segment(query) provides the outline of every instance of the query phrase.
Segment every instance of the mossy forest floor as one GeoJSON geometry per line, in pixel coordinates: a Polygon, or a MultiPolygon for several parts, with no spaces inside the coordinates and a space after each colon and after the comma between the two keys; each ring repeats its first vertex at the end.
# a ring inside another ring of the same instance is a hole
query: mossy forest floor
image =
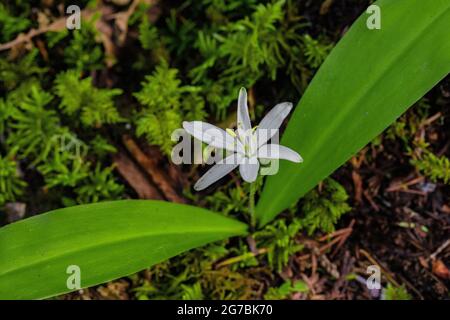
{"type": "MultiPolygon", "coordinates": [[[[76,204],[127,198],[158,199],[198,205],[244,221],[248,220],[248,187],[233,173],[201,193],[192,192],[192,185],[207,168],[203,166],[175,166],[167,159],[173,144],[169,135],[185,120],[205,120],[223,127],[231,126],[235,117],[237,92],[241,86],[248,88],[251,116],[256,121],[278,101],[297,102],[320,65],[349,27],[371,2],[367,0],[238,1],[206,0],[168,1],[144,0],[76,1],[81,9],[81,30],[68,31],[65,27],[65,8],[75,1],[16,1],[0,3],[0,226],[49,210],[76,204]]],[[[449,299],[450,284],[450,80],[448,76],[389,128],[274,222],[246,238],[235,238],[191,251],[131,276],[62,296],[57,299],[380,299],[449,299]],[[366,288],[367,268],[372,265],[380,265],[383,293],[366,288]]]]}

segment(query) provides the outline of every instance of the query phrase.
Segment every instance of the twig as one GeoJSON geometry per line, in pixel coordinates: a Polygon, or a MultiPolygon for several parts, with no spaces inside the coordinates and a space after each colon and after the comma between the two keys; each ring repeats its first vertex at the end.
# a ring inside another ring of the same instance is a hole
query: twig
{"type": "Polygon", "coordinates": [[[411,191],[413,190],[406,189],[408,186],[417,184],[424,181],[424,177],[416,177],[406,182],[403,182],[397,183],[391,186],[387,189],[386,190],[387,192],[404,191],[406,192],[406,190],[411,191]]]}
{"type": "Polygon", "coordinates": [[[162,200],[163,198],[158,190],[146,179],[145,174],[141,172],[131,159],[129,159],[124,153],[120,152],[115,154],[113,158],[117,169],[124,178],[135,191],[140,199],[153,199],[162,200]]]}
{"type": "Polygon", "coordinates": [[[340,239],[341,239],[338,243],[333,252],[330,257],[334,257],[337,253],[338,251],[349,237],[353,231],[353,227],[355,222],[355,219],[352,219],[349,225],[350,226],[345,229],[349,230],[341,236],[340,239]]]}
{"type": "MultiPolygon", "coordinates": [[[[7,50],[12,48],[22,43],[26,42],[30,42],[34,37],[38,36],[47,32],[51,32],[51,31],[55,32],[63,30],[66,26],[66,17],[61,17],[63,18],[59,18],[50,24],[46,26],[41,27],[37,29],[30,29],[27,34],[22,33],[18,35],[15,39],[9,42],[0,45],[0,51],[7,50]]],[[[93,15],[94,11],[90,10],[84,10],[80,12],[83,19],[89,19],[93,15]]]]}
{"type": "MultiPolygon", "coordinates": [[[[329,242],[318,249],[319,254],[324,254],[326,250],[327,250],[335,244],[338,243],[338,246],[341,246],[342,244],[348,237],[351,233],[353,229],[352,228],[354,222],[352,220],[349,227],[342,229],[336,231],[330,234],[324,236],[318,239],[320,242],[328,240],[332,238],[335,238],[329,242]]],[[[297,260],[305,260],[312,256],[311,254],[306,254],[298,257],[297,260]]]]}
{"type": "Polygon", "coordinates": [[[246,253],[242,255],[230,258],[223,261],[217,264],[216,267],[217,268],[223,267],[228,265],[233,264],[238,262],[243,261],[249,258],[254,257],[258,255],[264,254],[268,252],[268,249],[266,248],[260,248],[262,249],[258,249],[256,253],[250,252],[246,253]]]}
{"type": "MultiPolygon", "coordinates": [[[[394,286],[399,287],[400,285],[393,277],[389,271],[388,269],[387,269],[367,252],[366,250],[362,249],[358,251],[365,256],[371,263],[380,267],[380,268],[383,272],[386,278],[390,283],[394,284],[394,286]]],[[[402,280],[405,285],[409,288],[415,292],[417,296],[423,299],[423,297],[421,293],[410,283],[405,279],[402,276],[402,280]]]]}
{"type": "Polygon", "coordinates": [[[338,230],[326,235],[319,238],[317,240],[321,242],[325,241],[340,235],[348,233],[350,231],[352,231],[352,228],[350,227],[346,227],[348,228],[345,228],[338,230]]]}
{"type": "Polygon", "coordinates": [[[427,126],[429,125],[438,119],[442,116],[442,113],[441,112],[437,112],[436,114],[425,120],[421,123],[421,127],[427,126]]]}
{"type": "Polygon", "coordinates": [[[31,29],[28,33],[24,34],[22,33],[18,35],[15,39],[9,42],[2,44],[0,44],[0,51],[7,50],[12,48],[24,42],[30,42],[32,38],[41,34],[51,31],[58,31],[62,30],[65,26],[65,23],[66,19],[64,18],[60,18],[49,25],[45,27],[42,27],[38,29],[31,29]]]}
{"type": "Polygon", "coordinates": [[[187,201],[183,198],[177,194],[177,193],[168,181],[169,181],[169,177],[157,167],[157,163],[152,159],[148,157],[139,147],[137,144],[130,136],[124,135],[122,138],[123,142],[127,149],[141,166],[150,176],[154,182],[162,192],[167,199],[174,202],[181,203],[186,203],[187,201]]]}
{"type": "Polygon", "coordinates": [[[431,260],[435,260],[437,256],[449,246],[450,246],[450,239],[448,239],[431,254],[429,258],[431,260]]]}
{"type": "Polygon", "coordinates": [[[380,263],[374,258],[365,250],[363,249],[359,249],[359,252],[367,258],[371,263],[380,267],[380,268],[384,273],[389,282],[393,283],[395,286],[399,287],[400,285],[393,277],[387,269],[383,267],[381,263],[380,263]]]}
{"type": "Polygon", "coordinates": [[[341,238],[342,237],[337,237],[335,238],[331,241],[325,245],[319,248],[321,254],[322,254],[336,243],[340,242],[341,238]]]}
{"type": "Polygon", "coordinates": [[[381,211],[380,210],[379,206],[377,205],[369,193],[368,189],[367,191],[366,189],[363,193],[363,194],[368,201],[372,208],[377,212],[381,211]]]}

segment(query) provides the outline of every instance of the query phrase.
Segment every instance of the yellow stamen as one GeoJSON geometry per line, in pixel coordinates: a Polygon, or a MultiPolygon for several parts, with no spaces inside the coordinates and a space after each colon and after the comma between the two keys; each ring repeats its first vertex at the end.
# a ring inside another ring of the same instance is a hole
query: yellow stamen
{"type": "Polygon", "coordinates": [[[235,132],[234,131],[234,130],[227,128],[226,127],[226,132],[232,136],[232,137],[236,138],[237,136],[235,132]]]}

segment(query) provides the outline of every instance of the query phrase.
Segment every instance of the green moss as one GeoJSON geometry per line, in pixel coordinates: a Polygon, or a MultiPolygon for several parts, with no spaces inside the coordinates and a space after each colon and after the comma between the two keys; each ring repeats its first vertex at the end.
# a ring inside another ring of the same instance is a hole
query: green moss
{"type": "Polygon", "coordinates": [[[16,201],[17,197],[23,194],[23,189],[28,184],[19,177],[18,165],[15,161],[8,157],[0,157],[0,207],[2,207],[6,202],[11,201],[16,201]]]}
{"type": "Polygon", "coordinates": [[[59,106],[65,114],[74,117],[79,118],[84,126],[99,127],[105,124],[110,124],[119,122],[123,120],[116,109],[114,101],[114,97],[122,94],[122,89],[100,89],[93,86],[91,77],[80,79],[81,73],[76,70],[71,70],[66,72],[61,73],[56,77],[55,82],[54,91],[61,100],[59,106]]]}
{"type": "Polygon", "coordinates": [[[305,293],[309,291],[309,289],[305,282],[301,281],[294,282],[290,280],[288,280],[283,283],[280,287],[274,288],[270,288],[264,296],[264,299],[269,300],[274,300],[287,299],[291,294],[296,293],[305,293]]]}
{"type": "Polygon", "coordinates": [[[136,132],[138,136],[145,136],[149,142],[159,146],[166,155],[170,155],[173,146],[175,142],[171,140],[172,133],[181,126],[182,120],[202,120],[205,115],[203,110],[204,106],[204,101],[199,94],[201,87],[183,85],[178,77],[179,70],[168,67],[167,62],[162,62],[151,75],[146,76],[145,80],[142,84],[142,89],[138,92],[134,94],[137,99],[143,108],[136,117],[136,132]]]}
{"type": "Polygon", "coordinates": [[[384,299],[387,300],[411,300],[412,298],[410,294],[409,294],[404,286],[404,285],[397,287],[394,286],[389,283],[384,291],[384,299]]]}
{"type": "Polygon", "coordinates": [[[411,159],[411,163],[419,172],[427,177],[434,182],[442,181],[448,185],[450,182],[450,159],[445,156],[438,156],[433,153],[429,148],[428,144],[422,142],[420,146],[420,151],[418,152],[410,151],[411,159]]]}
{"type": "Polygon", "coordinates": [[[295,238],[299,232],[302,226],[301,222],[297,219],[294,219],[289,225],[285,220],[279,219],[267,226],[262,230],[255,233],[254,236],[257,241],[259,248],[265,248],[267,251],[267,261],[271,269],[281,272],[283,268],[287,265],[291,256],[303,249],[303,246],[298,244],[295,240],[295,238]]]}
{"type": "Polygon", "coordinates": [[[328,233],[335,230],[334,226],[340,217],[351,210],[351,207],[347,204],[348,195],[345,189],[336,181],[330,178],[328,178],[323,184],[321,188],[310,191],[304,198],[301,210],[302,214],[301,224],[307,229],[310,235],[318,229],[324,232],[328,233]]]}
{"type": "Polygon", "coordinates": [[[19,5],[17,9],[22,9],[19,16],[10,11],[6,5],[0,3],[0,28],[2,31],[0,34],[0,43],[4,42],[9,41],[16,35],[20,32],[24,31],[31,25],[31,21],[25,17],[29,14],[29,9],[27,6],[19,5]]]}

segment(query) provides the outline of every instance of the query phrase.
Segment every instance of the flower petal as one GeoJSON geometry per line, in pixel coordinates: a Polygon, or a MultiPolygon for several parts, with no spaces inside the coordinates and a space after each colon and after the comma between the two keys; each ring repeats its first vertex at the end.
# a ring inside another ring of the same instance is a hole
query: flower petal
{"type": "Polygon", "coordinates": [[[216,148],[225,149],[232,151],[241,151],[242,147],[241,143],[224,130],[211,124],[204,122],[200,121],[196,121],[188,122],[184,121],[183,124],[183,128],[191,135],[197,139],[202,141],[216,148]]]}
{"type": "Polygon", "coordinates": [[[258,139],[258,146],[261,146],[269,140],[274,135],[280,127],[284,120],[289,114],[293,107],[292,103],[286,102],[275,105],[275,107],[271,109],[261,121],[255,134],[257,135],[258,139]]]}
{"type": "Polygon", "coordinates": [[[302,158],[298,153],[291,149],[287,147],[281,145],[273,144],[266,144],[259,148],[257,154],[258,158],[269,159],[283,159],[298,163],[304,162],[302,158]]]}
{"type": "Polygon", "coordinates": [[[253,158],[245,158],[239,167],[239,170],[242,177],[245,181],[251,183],[255,181],[258,175],[260,165],[256,157],[251,157],[253,158]]]}
{"type": "Polygon", "coordinates": [[[247,93],[245,88],[241,88],[239,94],[238,102],[237,123],[237,128],[239,133],[244,132],[245,132],[251,129],[251,125],[248,108],[247,101],[247,93]]]}
{"type": "Polygon", "coordinates": [[[220,161],[210,169],[198,180],[194,186],[194,189],[197,191],[203,190],[215,182],[219,180],[233,170],[240,164],[242,160],[242,156],[236,153],[231,155],[220,161]]]}

